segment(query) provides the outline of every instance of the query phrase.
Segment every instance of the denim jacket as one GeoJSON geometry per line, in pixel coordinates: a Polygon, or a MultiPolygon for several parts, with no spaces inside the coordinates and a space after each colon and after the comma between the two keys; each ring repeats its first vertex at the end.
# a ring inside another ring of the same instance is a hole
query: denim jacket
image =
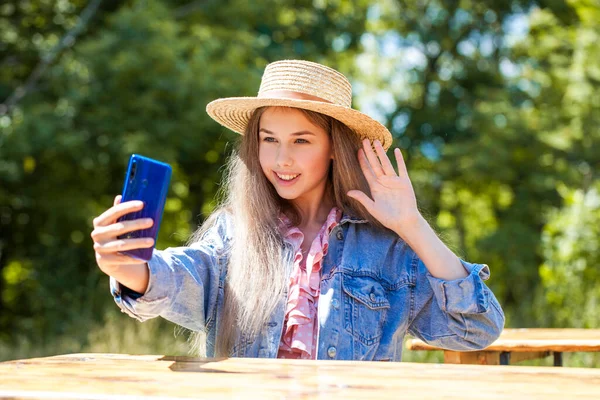
{"type": "MultiPolygon", "coordinates": [[[[403,337],[407,332],[433,345],[448,349],[461,351],[485,348],[498,337],[504,327],[504,314],[494,294],[483,282],[489,278],[489,266],[461,261],[469,276],[449,282],[433,277],[413,250],[396,234],[389,230],[377,231],[366,221],[344,214],[340,222],[330,233],[328,254],[323,258],[321,288],[318,306],[318,332],[317,359],[401,361],[403,337]]],[[[223,212],[219,217],[216,225],[204,235],[202,239],[189,247],[179,247],[155,250],[149,263],[149,285],[143,295],[130,291],[111,277],[110,286],[114,300],[123,312],[141,321],[159,316],[194,331],[203,330],[207,331],[207,356],[214,357],[214,342],[218,331],[228,259],[228,247],[233,227],[229,216],[223,212]]],[[[282,333],[287,297],[287,292],[260,333],[252,338],[239,333],[230,356],[273,358],[277,356],[282,333]]],[[[292,251],[292,244],[286,243],[287,251],[292,251]]],[[[290,273],[292,264],[286,265],[290,273]]]]}

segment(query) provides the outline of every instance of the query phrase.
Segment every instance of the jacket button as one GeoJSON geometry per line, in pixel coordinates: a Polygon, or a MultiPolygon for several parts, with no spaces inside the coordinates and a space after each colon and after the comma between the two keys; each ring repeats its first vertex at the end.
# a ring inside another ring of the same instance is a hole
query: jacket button
{"type": "Polygon", "coordinates": [[[331,303],[333,308],[337,310],[339,307],[339,302],[336,298],[332,299],[331,303]]]}
{"type": "Polygon", "coordinates": [[[337,239],[339,240],[343,240],[343,232],[340,230],[339,230],[336,235],[337,239]]]}
{"type": "Polygon", "coordinates": [[[370,296],[371,301],[375,302],[376,300],[377,299],[375,294],[373,293],[371,293],[370,296]]]}
{"type": "Polygon", "coordinates": [[[336,348],[332,346],[333,347],[329,347],[327,353],[330,358],[335,358],[337,353],[337,352],[336,348]]]}

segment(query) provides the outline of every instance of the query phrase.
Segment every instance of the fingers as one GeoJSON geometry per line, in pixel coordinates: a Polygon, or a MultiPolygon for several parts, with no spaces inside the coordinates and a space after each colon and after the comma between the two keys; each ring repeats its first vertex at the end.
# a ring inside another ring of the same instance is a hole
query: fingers
{"type": "Polygon", "coordinates": [[[351,190],[346,194],[350,197],[355,199],[361,203],[367,210],[370,214],[373,208],[374,204],[373,200],[370,199],[364,192],[357,190],[351,190]]]}
{"type": "Polygon", "coordinates": [[[371,166],[367,160],[365,153],[363,149],[359,149],[358,158],[359,163],[367,181],[369,184],[377,178],[371,166]]]}
{"type": "Polygon", "coordinates": [[[363,139],[363,149],[369,164],[375,176],[379,177],[384,174],[381,164],[378,160],[372,148],[371,143],[369,139],[363,139]]]}
{"type": "Polygon", "coordinates": [[[102,226],[106,226],[111,224],[115,222],[118,218],[129,213],[141,210],[143,207],[143,201],[129,201],[127,202],[118,204],[112,207],[99,216],[93,220],[94,227],[102,226]]]}
{"type": "Polygon", "coordinates": [[[384,175],[391,175],[389,176],[397,175],[380,141],[375,139],[372,146],[370,140],[366,138],[363,142],[364,151],[370,167],[373,172],[374,176],[378,177],[384,175]],[[375,151],[372,150],[374,146],[375,151]]]}
{"type": "Polygon", "coordinates": [[[102,214],[98,217],[94,219],[94,229],[90,235],[94,242],[94,248],[97,253],[106,254],[133,249],[150,247],[154,244],[154,240],[150,238],[118,239],[118,236],[135,231],[149,228],[154,225],[152,218],[143,218],[116,222],[118,218],[129,213],[141,210],[143,207],[143,202],[139,201],[129,201],[121,204],[122,197],[119,195],[114,198],[114,206],[102,214]]]}
{"type": "Polygon", "coordinates": [[[122,221],[106,226],[99,226],[94,229],[91,234],[92,239],[96,242],[103,243],[114,240],[120,235],[138,230],[147,229],[153,226],[153,220],[149,217],[144,219],[138,219],[130,221],[122,221]]]}
{"type": "Polygon", "coordinates": [[[408,178],[408,174],[406,164],[405,164],[401,150],[399,148],[395,148],[394,151],[398,167],[398,174],[399,176],[404,178],[408,178]]]}
{"type": "Polygon", "coordinates": [[[153,238],[135,238],[117,239],[118,236],[138,230],[150,228],[153,224],[152,218],[139,218],[134,220],[116,221],[122,216],[143,209],[144,204],[140,201],[129,201],[122,203],[122,195],[117,195],[114,199],[112,207],[93,220],[94,228],[91,234],[93,241],[97,264],[101,270],[110,275],[116,268],[132,264],[139,264],[140,261],[127,255],[120,253],[124,251],[151,247],[155,244],[153,238]]]}
{"type": "Polygon", "coordinates": [[[101,269],[108,273],[107,267],[116,266],[120,266],[128,264],[139,264],[140,260],[134,258],[123,254],[118,253],[114,253],[104,254],[96,252],[96,260],[101,269]]]}
{"type": "Polygon", "coordinates": [[[98,242],[94,243],[94,250],[99,254],[108,254],[115,253],[119,251],[134,250],[132,249],[147,248],[154,246],[154,240],[151,238],[136,238],[134,239],[121,239],[109,242],[103,244],[98,242]]]}
{"type": "Polygon", "coordinates": [[[375,148],[384,173],[387,175],[396,175],[393,166],[390,161],[380,141],[375,139],[375,148]]]}

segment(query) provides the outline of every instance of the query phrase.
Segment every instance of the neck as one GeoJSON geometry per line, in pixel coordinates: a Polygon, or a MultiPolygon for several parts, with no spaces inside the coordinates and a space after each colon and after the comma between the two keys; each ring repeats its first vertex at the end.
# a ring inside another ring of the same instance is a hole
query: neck
{"type": "Polygon", "coordinates": [[[307,203],[295,202],[294,204],[301,217],[301,221],[298,227],[302,230],[304,229],[322,226],[333,206],[335,205],[333,201],[326,196],[323,196],[319,202],[307,203]]]}

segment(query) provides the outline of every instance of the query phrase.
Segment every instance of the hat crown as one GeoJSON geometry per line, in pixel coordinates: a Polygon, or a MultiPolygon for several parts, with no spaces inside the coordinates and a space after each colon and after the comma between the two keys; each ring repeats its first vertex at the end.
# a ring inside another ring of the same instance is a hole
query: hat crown
{"type": "Polygon", "coordinates": [[[331,103],[346,107],[351,107],[352,99],[352,88],[350,83],[344,75],[333,69],[317,63],[301,60],[283,60],[268,64],[263,74],[258,94],[258,98],[269,98],[269,92],[278,91],[290,91],[310,95],[331,103]]]}

